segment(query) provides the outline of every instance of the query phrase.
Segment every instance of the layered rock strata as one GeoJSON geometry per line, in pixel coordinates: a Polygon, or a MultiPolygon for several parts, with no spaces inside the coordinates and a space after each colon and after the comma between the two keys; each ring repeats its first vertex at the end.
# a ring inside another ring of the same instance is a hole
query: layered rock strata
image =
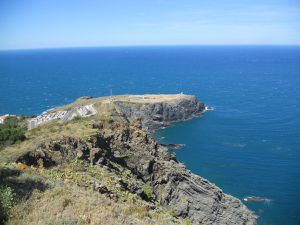
{"type": "MultiPolygon", "coordinates": [[[[163,118],[167,118],[167,122],[189,117],[187,113],[196,114],[200,104],[196,103],[195,107],[185,110],[181,109],[179,116],[173,116],[173,110],[151,106],[147,106],[145,114],[140,112],[140,114],[128,113],[128,117],[132,121],[129,123],[124,123],[109,121],[96,122],[92,125],[94,129],[97,129],[97,134],[92,136],[87,140],[83,140],[79,138],[66,137],[41,143],[37,148],[31,150],[16,161],[37,167],[42,167],[51,168],[75,160],[81,160],[93,166],[106,168],[118,175],[118,170],[116,165],[130,170],[132,174],[139,183],[146,184],[150,186],[152,190],[152,197],[143,192],[141,185],[132,185],[120,179],[120,185],[129,191],[138,195],[146,201],[152,202],[157,201],[164,207],[178,217],[187,218],[195,224],[222,224],[251,225],[256,224],[256,216],[243,205],[240,200],[226,194],[220,189],[205,179],[192,173],[182,164],[177,161],[175,155],[169,153],[167,148],[160,146],[143,128],[146,124],[150,124],[150,115],[162,115],[163,118]],[[137,119],[133,119],[136,114],[147,120],[137,119]]],[[[101,187],[101,191],[108,188],[101,187]]]]}

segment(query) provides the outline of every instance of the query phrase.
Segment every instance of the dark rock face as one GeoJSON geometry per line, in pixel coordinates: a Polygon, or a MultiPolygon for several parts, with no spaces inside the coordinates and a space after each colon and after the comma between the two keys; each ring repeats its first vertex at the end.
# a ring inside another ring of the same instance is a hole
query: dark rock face
{"type": "MultiPolygon", "coordinates": [[[[179,217],[188,218],[195,224],[235,224],[252,225],[256,224],[256,216],[250,211],[237,199],[229,195],[225,194],[217,187],[206,180],[192,173],[185,168],[183,164],[177,162],[175,156],[170,154],[165,147],[160,146],[148,133],[141,129],[142,125],[142,120],[136,119],[130,123],[102,122],[92,125],[99,130],[97,135],[91,137],[88,141],[67,137],[44,143],[36,149],[19,158],[18,162],[22,162],[28,165],[43,166],[54,166],[62,163],[66,163],[70,160],[75,159],[81,159],[95,166],[102,166],[115,170],[113,163],[129,169],[135,175],[136,179],[143,183],[147,183],[153,190],[153,198],[160,202],[164,206],[172,211],[179,217]]],[[[121,184],[132,192],[137,194],[143,198],[144,194],[140,187],[132,187],[127,184],[121,184]]]]}
{"type": "Polygon", "coordinates": [[[133,120],[137,118],[141,118],[143,129],[151,133],[157,129],[168,126],[172,122],[188,119],[199,115],[203,112],[204,108],[204,104],[198,101],[194,96],[188,95],[181,95],[178,99],[170,101],[166,101],[155,103],[148,102],[144,104],[139,103],[123,102],[115,102],[115,104],[118,108],[118,111],[121,112],[126,119],[131,122],[133,120]]]}

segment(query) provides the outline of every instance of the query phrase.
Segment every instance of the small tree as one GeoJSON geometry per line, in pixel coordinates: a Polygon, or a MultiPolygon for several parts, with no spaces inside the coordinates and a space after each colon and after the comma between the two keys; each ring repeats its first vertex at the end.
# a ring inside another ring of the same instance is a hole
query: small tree
{"type": "Polygon", "coordinates": [[[25,139],[25,133],[27,128],[26,125],[22,125],[17,117],[9,117],[7,118],[6,118],[3,124],[0,124],[0,148],[9,145],[13,144],[17,142],[22,141],[25,139]]]}
{"type": "Polygon", "coordinates": [[[10,187],[2,186],[0,186],[0,224],[4,224],[4,223],[8,218],[10,209],[12,208],[14,200],[15,195],[13,191],[10,187]]]}

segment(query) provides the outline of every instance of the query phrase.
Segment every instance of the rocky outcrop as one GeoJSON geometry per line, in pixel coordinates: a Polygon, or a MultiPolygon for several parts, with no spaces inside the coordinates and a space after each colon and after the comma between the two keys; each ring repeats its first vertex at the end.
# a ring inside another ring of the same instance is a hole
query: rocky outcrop
{"type": "MultiPolygon", "coordinates": [[[[130,191],[137,194],[147,201],[154,199],[161,203],[160,204],[174,213],[177,217],[188,218],[195,224],[236,224],[247,225],[256,224],[256,216],[244,206],[238,199],[226,194],[220,189],[206,180],[188,171],[183,164],[177,162],[176,157],[168,152],[167,148],[161,146],[146,132],[142,128],[143,124],[141,119],[132,119],[132,123],[121,123],[109,121],[98,122],[93,124],[93,128],[97,129],[97,135],[93,135],[87,140],[69,137],[63,137],[58,140],[47,141],[18,159],[17,162],[22,162],[28,165],[50,167],[65,163],[71,160],[77,159],[82,160],[96,167],[106,167],[118,174],[115,164],[130,170],[139,182],[149,185],[152,189],[152,194],[151,199],[147,198],[143,192],[140,186],[134,186],[127,184],[121,184],[130,191]]],[[[172,107],[165,111],[156,110],[154,106],[147,106],[147,114],[138,114],[145,117],[144,125],[149,123],[156,124],[149,120],[151,115],[160,115],[167,118],[167,121],[177,120],[179,118],[188,118],[186,111],[182,110],[180,116],[172,116],[172,107]]],[[[191,106],[191,110],[192,114],[196,113],[200,106],[191,106]]],[[[128,118],[130,119],[138,115],[133,113],[128,109],[128,118]]]]}
{"type": "Polygon", "coordinates": [[[137,118],[141,119],[144,130],[151,132],[157,129],[168,126],[172,122],[184,120],[200,115],[204,110],[204,104],[200,102],[199,103],[195,97],[196,96],[179,94],[174,99],[170,100],[162,100],[158,102],[146,101],[142,103],[138,102],[120,101],[115,101],[114,103],[117,109],[127,121],[131,121],[137,118]]]}

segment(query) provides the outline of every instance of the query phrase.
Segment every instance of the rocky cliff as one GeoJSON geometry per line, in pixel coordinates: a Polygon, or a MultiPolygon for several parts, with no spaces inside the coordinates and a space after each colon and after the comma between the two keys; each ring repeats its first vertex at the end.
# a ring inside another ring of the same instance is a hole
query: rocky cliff
{"type": "MultiPolygon", "coordinates": [[[[98,112],[95,116],[87,118],[77,118],[64,124],[53,121],[28,131],[26,141],[18,145],[4,149],[1,153],[0,163],[7,165],[8,159],[14,159],[17,166],[27,172],[26,179],[31,176],[44,177],[45,183],[50,179],[55,179],[51,183],[53,193],[57,193],[56,189],[63,190],[73,190],[72,195],[76,196],[78,191],[85,193],[89,190],[102,196],[106,206],[93,200],[94,209],[81,197],[81,204],[85,204],[88,209],[72,206],[76,201],[68,198],[62,202],[63,208],[57,207],[57,210],[63,210],[64,215],[79,221],[84,224],[105,224],[97,219],[97,211],[116,210],[116,207],[124,213],[117,212],[113,217],[108,213],[101,216],[107,221],[114,221],[115,215],[120,215],[114,224],[188,224],[229,225],[233,224],[242,225],[256,225],[256,216],[242,204],[240,200],[226,194],[219,188],[205,179],[187,170],[183,164],[177,161],[176,156],[170,153],[167,148],[158,144],[152,135],[155,130],[169,125],[173,122],[188,119],[201,114],[204,109],[204,104],[197,101],[194,96],[180,94],[175,95],[116,96],[98,99],[82,99],[67,106],[68,110],[83,105],[92,104],[98,112]],[[73,208],[78,211],[73,212],[73,208]]],[[[51,194],[49,199],[46,194],[41,193],[36,199],[30,197],[16,214],[16,224],[26,221],[30,224],[42,224],[40,217],[35,218],[36,212],[23,214],[23,207],[29,212],[36,205],[40,205],[35,210],[45,207],[46,202],[52,201],[57,194],[51,194]],[[18,219],[22,213],[22,219],[18,219]]],[[[44,219],[57,221],[57,213],[50,210],[44,219]]],[[[1,177],[0,181],[12,185],[12,177],[1,177]]],[[[23,192],[22,186],[17,182],[15,186],[23,192]]],[[[66,198],[66,193],[61,198],[66,198]]],[[[60,224],[59,221],[52,224],[60,224]]]]}
{"type": "Polygon", "coordinates": [[[204,110],[204,103],[198,102],[195,96],[189,95],[177,94],[172,99],[164,97],[165,95],[158,100],[151,101],[151,96],[149,98],[150,100],[144,99],[144,102],[138,101],[115,101],[114,103],[117,109],[122,115],[125,118],[129,121],[137,118],[141,119],[143,125],[143,129],[149,132],[155,131],[157,129],[168,126],[172,122],[184,120],[200,115],[204,110]]]}
{"type": "MultiPolygon", "coordinates": [[[[201,113],[204,106],[193,97],[184,95],[170,101],[159,101],[147,103],[118,101],[114,102],[117,112],[125,118],[130,123],[118,122],[112,120],[106,121],[94,121],[89,125],[97,132],[84,139],[76,137],[68,136],[45,141],[16,160],[25,164],[37,167],[53,168],[76,160],[80,160],[96,168],[103,168],[115,174],[118,185],[123,189],[139,197],[149,203],[150,208],[156,209],[154,202],[158,202],[161,206],[170,211],[174,217],[188,219],[195,224],[226,224],[249,225],[256,224],[256,216],[243,205],[238,199],[226,194],[220,189],[205,179],[192,173],[182,164],[177,161],[175,155],[169,153],[167,149],[157,143],[145,129],[151,131],[170,124],[171,122],[190,118],[201,113]],[[136,182],[131,182],[120,178],[120,172],[123,168],[129,171],[136,182]],[[151,191],[145,190],[144,185],[150,186],[151,191]]],[[[113,191],[98,179],[96,190],[117,198],[118,193],[113,191]]]]}

